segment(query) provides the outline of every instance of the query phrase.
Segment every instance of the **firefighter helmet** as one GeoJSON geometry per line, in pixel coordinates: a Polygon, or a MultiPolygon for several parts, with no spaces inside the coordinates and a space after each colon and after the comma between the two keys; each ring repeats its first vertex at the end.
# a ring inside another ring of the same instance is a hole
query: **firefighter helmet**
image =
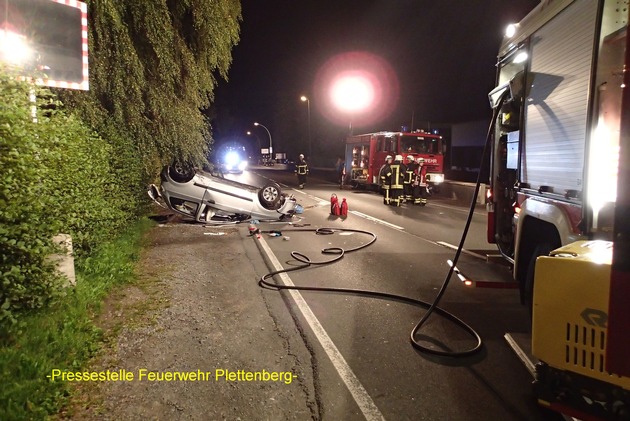
{"type": "Polygon", "coordinates": [[[403,158],[402,155],[396,155],[394,160],[397,161],[398,161],[402,162],[403,158]]]}
{"type": "Polygon", "coordinates": [[[407,155],[407,157],[406,157],[409,162],[413,162],[414,160],[414,159],[413,155],[407,155]]]}
{"type": "Polygon", "coordinates": [[[299,158],[302,159],[304,158],[304,155],[303,154],[299,154],[299,158]]]}
{"type": "Polygon", "coordinates": [[[387,155],[385,159],[386,161],[388,160],[392,160],[393,158],[391,155],[387,155]]]}
{"type": "Polygon", "coordinates": [[[423,157],[419,157],[417,160],[418,165],[419,164],[424,163],[424,159],[423,157]]]}

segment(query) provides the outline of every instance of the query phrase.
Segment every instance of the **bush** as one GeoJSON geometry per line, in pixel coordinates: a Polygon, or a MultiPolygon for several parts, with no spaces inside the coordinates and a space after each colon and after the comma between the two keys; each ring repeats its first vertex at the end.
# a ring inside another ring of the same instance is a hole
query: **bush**
{"type": "Polygon", "coordinates": [[[55,250],[51,238],[58,233],[71,234],[76,258],[84,256],[97,245],[114,238],[129,222],[138,210],[138,183],[141,172],[137,164],[113,170],[111,163],[134,163],[130,143],[117,138],[110,144],[74,116],[64,110],[62,105],[50,91],[18,80],[5,69],[0,69],[0,330],[15,323],[22,312],[42,307],[51,300],[59,289],[61,279],[45,258],[55,250]],[[36,122],[32,113],[33,104],[29,98],[33,93],[37,97],[36,122]]]}
{"type": "Polygon", "coordinates": [[[44,189],[44,178],[47,170],[41,157],[46,154],[45,143],[40,133],[40,127],[33,120],[29,98],[31,86],[19,81],[2,71],[0,78],[0,186],[0,324],[4,321],[16,322],[16,311],[41,307],[52,296],[57,280],[51,267],[45,265],[45,257],[53,251],[51,239],[62,227],[46,211],[46,200],[41,193],[44,189]]]}

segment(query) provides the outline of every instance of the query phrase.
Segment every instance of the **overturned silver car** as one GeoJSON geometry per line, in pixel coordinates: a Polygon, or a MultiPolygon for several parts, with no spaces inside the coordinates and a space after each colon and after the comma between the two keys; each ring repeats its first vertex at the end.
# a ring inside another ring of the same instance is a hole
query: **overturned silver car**
{"type": "Polygon", "coordinates": [[[293,196],[284,194],[276,183],[271,182],[260,188],[223,178],[220,172],[209,172],[196,169],[189,169],[180,165],[166,166],[161,173],[161,184],[159,188],[154,184],[149,185],[148,195],[159,205],[198,222],[207,223],[215,222],[219,223],[238,222],[250,219],[267,220],[284,220],[289,219],[294,215],[297,204],[296,200],[293,196]]]}

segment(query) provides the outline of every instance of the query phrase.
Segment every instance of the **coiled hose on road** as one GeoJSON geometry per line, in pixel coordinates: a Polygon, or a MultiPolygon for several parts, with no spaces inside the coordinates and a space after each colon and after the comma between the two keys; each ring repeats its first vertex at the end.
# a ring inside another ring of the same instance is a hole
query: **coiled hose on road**
{"type": "MultiPolygon", "coordinates": [[[[291,229],[283,231],[313,232],[317,235],[331,235],[336,231],[361,233],[371,236],[371,240],[364,244],[350,249],[345,249],[338,247],[323,248],[322,253],[336,255],[331,259],[324,261],[313,261],[304,254],[296,251],[291,252],[291,257],[304,264],[290,268],[271,272],[261,277],[259,283],[261,287],[278,291],[283,290],[320,291],[360,295],[389,300],[395,300],[428,309],[410,333],[410,340],[413,347],[421,352],[438,356],[457,358],[472,356],[481,350],[483,343],[479,334],[469,325],[451,313],[438,306],[439,302],[446,291],[462,251],[472,220],[481,183],[481,171],[479,171],[466,222],[457,250],[437,296],[432,303],[408,297],[379,291],[334,287],[294,286],[276,284],[266,281],[277,274],[303,269],[312,265],[327,265],[338,261],[343,258],[346,253],[354,252],[369,246],[375,242],[377,237],[374,233],[363,230],[328,228],[300,229],[291,229]],[[416,340],[417,334],[434,311],[464,329],[476,342],[475,346],[469,349],[461,351],[443,350],[426,347],[416,340]]],[[[482,162],[484,162],[488,151],[492,133],[501,105],[494,108],[491,123],[489,127],[482,155],[482,162]]],[[[506,92],[499,99],[500,104],[505,100],[506,92]]]]}
{"type": "MultiPolygon", "coordinates": [[[[318,291],[351,294],[389,300],[393,300],[428,309],[421,321],[415,326],[411,333],[410,339],[413,346],[422,352],[443,356],[454,357],[462,357],[471,355],[479,351],[482,346],[481,338],[474,329],[451,313],[437,306],[441,293],[437,296],[436,300],[432,303],[400,295],[385,292],[351,288],[333,287],[298,286],[282,285],[267,281],[277,274],[291,272],[313,266],[329,265],[340,260],[347,254],[367,247],[374,243],[377,238],[375,234],[366,230],[328,228],[298,229],[284,229],[283,232],[313,232],[317,235],[331,235],[337,232],[353,232],[367,235],[371,237],[369,241],[356,247],[347,249],[336,247],[325,248],[320,252],[327,255],[335,255],[330,260],[314,261],[301,252],[292,251],[290,256],[303,264],[271,272],[261,277],[258,284],[264,288],[278,291],[283,290],[318,291]],[[417,333],[428,318],[428,315],[434,311],[461,327],[475,339],[477,343],[473,348],[463,351],[443,351],[425,347],[415,339],[417,333]]],[[[454,268],[450,267],[448,278],[452,273],[454,268]]],[[[272,231],[262,231],[263,234],[272,231]]],[[[445,289],[444,285],[441,291],[445,289]]]]}

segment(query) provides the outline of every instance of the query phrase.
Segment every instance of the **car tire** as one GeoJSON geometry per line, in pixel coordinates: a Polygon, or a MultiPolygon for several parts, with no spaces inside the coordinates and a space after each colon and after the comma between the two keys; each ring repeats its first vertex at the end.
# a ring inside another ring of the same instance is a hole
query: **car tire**
{"type": "Polygon", "coordinates": [[[279,185],[275,183],[268,183],[260,189],[258,193],[258,197],[262,205],[266,208],[270,210],[275,209],[280,200],[281,196],[281,190],[279,185]]]}
{"type": "Polygon", "coordinates": [[[195,174],[194,169],[188,164],[176,161],[169,167],[169,175],[172,180],[179,183],[186,183],[192,180],[195,174]]]}

